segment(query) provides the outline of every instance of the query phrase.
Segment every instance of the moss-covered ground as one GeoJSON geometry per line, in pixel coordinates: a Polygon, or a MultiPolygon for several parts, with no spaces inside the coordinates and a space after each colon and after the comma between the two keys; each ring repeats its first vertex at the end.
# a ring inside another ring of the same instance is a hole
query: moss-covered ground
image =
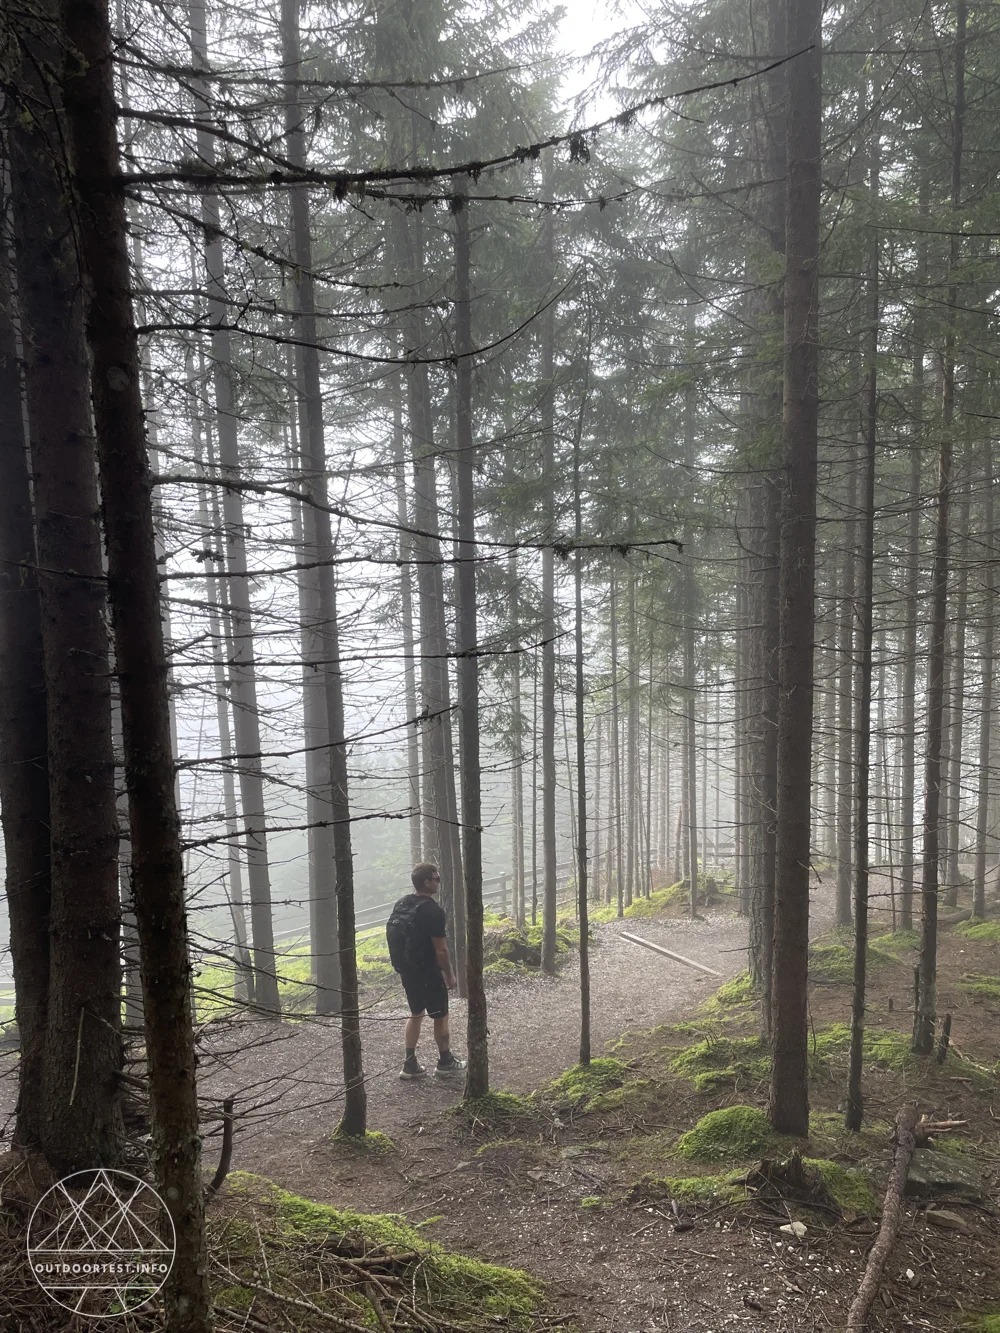
{"type": "Polygon", "coordinates": [[[542,1308],[542,1288],[528,1273],[488,1263],[444,1249],[401,1216],[344,1210],[309,1201],[256,1176],[236,1173],[228,1179],[220,1204],[209,1211],[209,1233],[215,1301],[223,1316],[252,1311],[256,1327],[265,1322],[281,1328],[289,1321],[303,1333],[330,1327],[332,1322],[343,1321],[340,1326],[362,1329],[384,1327],[387,1313],[397,1318],[409,1309],[411,1326],[429,1330],[438,1328],[481,1329],[501,1325],[514,1330],[530,1330],[542,1308]]]}

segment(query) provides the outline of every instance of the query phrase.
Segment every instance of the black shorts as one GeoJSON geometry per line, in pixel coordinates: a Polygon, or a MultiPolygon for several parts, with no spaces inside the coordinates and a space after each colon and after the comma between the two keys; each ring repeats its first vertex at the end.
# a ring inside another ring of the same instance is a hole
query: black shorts
{"type": "Polygon", "coordinates": [[[441,971],[437,969],[433,972],[401,973],[400,976],[411,1014],[416,1015],[426,1012],[431,1018],[440,1018],[448,1014],[448,990],[441,971]]]}

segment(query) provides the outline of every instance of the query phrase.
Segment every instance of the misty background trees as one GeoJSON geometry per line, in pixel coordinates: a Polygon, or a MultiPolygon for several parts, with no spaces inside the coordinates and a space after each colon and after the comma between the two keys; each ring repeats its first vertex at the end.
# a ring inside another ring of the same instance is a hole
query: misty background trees
{"type": "MultiPolygon", "coordinates": [[[[111,14],[105,134],[114,119],[122,162],[110,168],[133,292],[115,335],[138,350],[158,576],[195,1014],[333,1015],[344,1033],[345,1131],[364,1132],[364,1027],[354,938],[403,892],[414,860],[437,861],[470,1021],[470,1097],[488,1090],[482,902],[541,928],[541,968],[555,970],[557,910],[575,899],[585,942],[587,902],[617,907],[682,880],[694,913],[709,880],[729,880],[749,924],[750,964],[774,1058],[770,1116],[779,1129],[808,1127],[806,984],[809,893],[834,892],[838,924],[858,930],[854,1023],[860,1063],[867,920],[922,933],[914,1048],[934,1043],[936,914],[970,880],[976,916],[997,896],[994,473],[997,27],[990,9],[892,0],[835,7],[722,0],[624,14],[585,62],[564,58],[567,18],[549,7],[407,0],[367,8],[119,2],[111,14]]],[[[107,635],[113,583],[117,359],[103,371],[93,311],[106,311],[109,277],[84,223],[93,172],[71,134],[77,41],[60,6],[25,2],[6,11],[3,245],[0,780],[8,877],[9,1002],[22,1052],[17,1135],[62,1163],[121,1152],[121,985],[130,979],[126,1034],[154,1021],[134,979],[140,953],[150,965],[133,837],[144,726],[130,712],[123,644],[107,635]],[[53,1110],[68,1079],[83,1122],[53,1110]]],[[[590,1058],[585,986],[581,1059],[590,1058]]]]}

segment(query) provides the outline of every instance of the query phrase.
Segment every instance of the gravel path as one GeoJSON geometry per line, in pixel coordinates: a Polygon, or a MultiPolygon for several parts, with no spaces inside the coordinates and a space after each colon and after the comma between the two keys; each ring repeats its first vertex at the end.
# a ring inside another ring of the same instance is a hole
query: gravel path
{"type": "MultiPolygon", "coordinates": [[[[343,1085],[338,1028],[334,1020],[309,1020],[279,1025],[251,1021],[203,1039],[202,1088],[205,1097],[234,1093],[245,1117],[239,1128],[234,1167],[281,1176],[281,1162],[292,1163],[301,1151],[331,1132],[339,1116],[343,1085]]],[[[746,967],[746,921],[728,912],[697,920],[647,919],[599,924],[591,952],[592,1006],[592,1049],[595,1056],[626,1030],[686,1019],[721,983],[746,967]],[[716,969],[716,979],[620,938],[625,929],[716,969]]],[[[556,978],[533,976],[496,979],[488,988],[491,1087],[528,1093],[577,1062],[579,1035],[578,960],[574,955],[556,978]]],[[[415,1085],[398,1081],[405,1009],[395,977],[369,990],[363,1028],[370,1126],[396,1136],[461,1098],[462,1082],[429,1077],[415,1085]]],[[[466,1011],[464,1000],[452,999],[453,1047],[463,1052],[466,1011]]],[[[419,1050],[425,1064],[432,1063],[433,1043],[426,1029],[419,1050]]],[[[823,904],[816,903],[814,930],[825,929],[828,917],[823,904]]]]}

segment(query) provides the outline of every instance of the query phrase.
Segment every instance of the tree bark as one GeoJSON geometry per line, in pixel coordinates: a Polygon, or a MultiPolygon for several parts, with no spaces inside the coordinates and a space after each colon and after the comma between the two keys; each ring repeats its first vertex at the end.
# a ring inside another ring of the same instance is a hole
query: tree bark
{"type": "Polygon", "coordinates": [[[789,0],[786,12],[788,50],[804,52],[788,66],[787,168],[783,435],[784,481],[781,510],[778,765],[773,1000],[773,1053],[768,1114],[775,1130],[802,1135],[808,1133],[807,998],[813,665],[818,399],[818,349],[820,178],[822,110],[822,0],[789,0]]]}
{"type": "MultiPolygon", "coordinates": [[[[875,82],[872,87],[869,179],[870,247],[868,270],[868,326],[865,337],[866,382],[864,422],[864,468],[862,491],[858,657],[858,685],[856,739],[856,768],[854,932],[854,951],[850,1049],[846,1125],[849,1130],[860,1132],[864,1108],[862,1088],[863,1045],[865,1024],[869,912],[870,840],[869,788],[873,665],[873,627],[875,492],[878,415],[878,336],[880,309],[877,210],[880,173],[881,91],[875,82]]],[[[876,32],[878,27],[878,4],[876,0],[876,32]]],[[[872,39],[877,49],[879,37],[872,39]]]]}
{"type": "Polygon", "coordinates": [[[121,1069],[118,851],[105,576],[102,565],[97,477],[89,396],[89,367],[84,334],[79,253],[68,202],[70,165],[52,154],[71,133],[61,98],[62,76],[68,63],[62,9],[50,0],[25,21],[20,36],[25,59],[16,76],[10,144],[18,284],[23,327],[25,379],[30,427],[45,689],[47,694],[51,878],[49,929],[49,988],[42,1091],[41,1148],[58,1172],[119,1163],[123,1142],[117,1075],[121,1069]]]}
{"type": "Polygon", "coordinates": [[[851,444],[848,448],[848,472],[845,503],[844,545],[840,585],[842,592],[839,629],[839,665],[837,689],[837,885],[835,903],[835,921],[837,925],[849,925],[851,920],[852,866],[855,816],[854,717],[856,588],[857,464],[855,447],[851,444]]]}
{"type": "MultiPolygon", "coordinates": [[[[541,404],[543,516],[542,524],[545,546],[542,552],[541,631],[543,640],[541,705],[542,721],[542,823],[544,879],[541,965],[544,972],[554,975],[556,948],[557,873],[556,820],[555,697],[556,610],[553,542],[555,538],[555,434],[554,307],[550,302],[542,317],[541,334],[541,404]]],[[[555,263],[553,212],[546,209],[543,221],[544,264],[550,283],[554,281],[555,263]]]]}
{"type": "MultiPolygon", "coordinates": [[[[612,562],[609,597],[611,676],[611,707],[612,771],[614,816],[609,833],[609,867],[610,863],[610,845],[612,837],[614,842],[614,868],[617,917],[622,918],[624,910],[624,886],[622,844],[622,794],[621,771],[620,718],[618,672],[618,655],[617,576],[615,566],[612,562]]],[[[611,885],[609,875],[608,893],[610,902],[611,885]]]]}
{"type": "Polygon", "coordinates": [[[951,631],[953,638],[949,676],[950,697],[947,709],[948,727],[947,781],[944,789],[947,797],[947,854],[945,860],[944,906],[953,908],[957,906],[961,879],[959,861],[962,832],[961,808],[962,802],[962,760],[964,721],[966,622],[968,598],[969,490],[965,483],[958,508],[957,537],[958,541],[955,610],[951,631]]]}
{"type": "MultiPolygon", "coordinates": [[[[313,275],[308,188],[301,185],[290,190],[291,234],[297,304],[296,385],[299,399],[300,439],[306,495],[326,504],[326,456],[313,275]]],[[[317,718],[319,732],[325,726],[327,746],[332,746],[330,696],[341,691],[335,621],[334,554],[330,516],[307,502],[302,510],[305,560],[318,562],[316,582],[318,621],[312,628],[319,661],[305,663],[322,679],[326,717],[317,718]]],[[[311,943],[316,1011],[319,1015],[338,1013],[341,1007],[341,943],[338,939],[337,885],[328,866],[316,867],[311,905],[312,938],[311,943]]],[[[290,162],[303,171],[306,165],[304,118],[307,113],[300,105],[299,86],[303,78],[299,30],[299,0],[281,0],[281,26],[286,152],[290,162]]],[[[338,813],[334,802],[330,747],[326,771],[327,807],[334,822],[334,861],[337,857],[336,846],[338,813]]],[[[342,699],[334,702],[333,711],[344,709],[342,699]]],[[[346,946],[354,949],[353,938],[346,946]]]]}
{"type": "Polygon", "coordinates": [[[467,951],[466,955],[468,1068],[464,1095],[467,1100],[483,1098],[489,1090],[486,996],[483,981],[483,900],[479,677],[476,569],[473,392],[470,263],[469,208],[463,189],[456,201],[454,244],[455,260],[456,451],[458,502],[457,628],[459,721],[461,750],[462,840],[466,902],[467,951]]]}
{"type": "Polygon", "coordinates": [[[990,760],[993,699],[993,678],[995,659],[995,571],[994,496],[993,451],[991,435],[987,430],[983,444],[983,554],[982,574],[983,584],[983,606],[980,669],[980,702],[977,805],[975,839],[975,861],[972,917],[981,919],[985,916],[986,896],[986,870],[991,770],[990,760]]]}
{"type": "MultiPolygon", "coordinates": [[[[945,648],[949,559],[949,533],[955,391],[955,309],[957,298],[956,273],[959,256],[957,235],[950,239],[942,395],[942,427],[938,480],[927,697],[927,735],[925,764],[921,934],[917,1010],[914,1023],[913,1048],[916,1053],[930,1054],[933,1047],[936,1007],[937,928],[944,695],[945,648]]],[[[965,50],[967,9],[966,0],[957,0],[951,198],[953,212],[960,205],[965,103],[965,50]]]]}
{"type": "Polygon", "coordinates": [[[115,185],[120,169],[115,123],[111,33],[105,0],[73,0],[65,8],[67,38],[82,60],[64,84],[78,195],[77,220],[86,276],[87,330],[93,369],[92,384],[108,556],[108,584],[120,690],[126,785],[129,797],[133,892],[140,944],[152,1123],[158,1182],[174,1221],[177,1255],[166,1288],[166,1327],[173,1333],[201,1333],[211,1327],[205,1242],[187,927],[158,571],[140,387],[140,366],[132,307],[124,204],[115,185]]]}
{"type": "MultiPolygon", "coordinates": [[[[900,861],[900,928],[907,931],[913,929],[914,869],[914,808],[916,773],[916,682],[920,539],[921,463],[924,399],[925,313],[918,295],[912,322],[911,343],[912,431],[909,445],[910,457],[908,529],[904,569],[904,608],[902,704],[900,727],[901,762],[900,861]]],[[[927,241],[918,239],[915,286],[918,293],[927,289],[927,241]]],[[[925,168],[920,177],[918,209],[922,219],[929,213],[929,176],[925,168]]]]}
{"type": "Polygon", "coordinates": [[[50,844],[49,780],[47,766],[47,709],[34,521],[22,383],[19,371],[15,303],[9,246],[9,190],[3,181],[3,215],[0,219],[0,807],[6,863],[6,890],[19,1043],[18,1094],[13,1140],[15,1147],[37,1147],[42,1138],[44,1057],[49,978],[50,844]]]}

